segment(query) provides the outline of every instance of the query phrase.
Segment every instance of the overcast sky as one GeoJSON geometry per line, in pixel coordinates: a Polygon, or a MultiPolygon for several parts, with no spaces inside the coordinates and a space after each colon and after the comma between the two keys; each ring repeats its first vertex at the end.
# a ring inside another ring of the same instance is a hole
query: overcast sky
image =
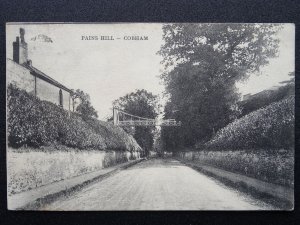
{"type": "MultiPolygon", "coordinates": [[[[161,95],[164,89],[159,78],[162,68],[160,64],[161,57],[156,54],[163,42],[162,35],[161,24],[46,24],[18,24],[16,25],[7,25],[7,57],[12,59],[12,43],[19,32],[20,27],[25,28],[25,39],[28,44],[29,52],[29,58],[34,66],[71,89],[80,89],[90,95],[92,104],[98,112],[99,119],[104,119],[112,115],[112,101],[137,89],[145,89],[155,94],[161,95]],[[82,36],[113,36],[115,41],[87,40],[82,40],[82,36]],[[40,34],[50,37],[53,42],[44,42],[37,39],[35,40],[30,40],[40,34]],[[148,40],[124,40],[124,36],[148,36],[148,40]]],[[[294,42],[295,37],[293,25],[287,24],[279,34],[280,42],[280,50],[279,57],[271,61],[270,65],[265,67],[259,76],[253,75],[247,82],[238,85],[242,94],[255,93],[278,84],[278,82],[288,79],[287,73],[294,71],[294,42]]]]}

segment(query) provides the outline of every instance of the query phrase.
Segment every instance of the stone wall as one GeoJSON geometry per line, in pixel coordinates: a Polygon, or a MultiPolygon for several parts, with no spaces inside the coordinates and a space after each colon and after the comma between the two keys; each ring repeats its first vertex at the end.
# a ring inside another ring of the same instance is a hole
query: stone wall
{"type": "Polygon", "coordinates": [[[197,164],[215,167],[226,171],[247,176],[267,182],[285,186],[294,187],[294,155],[292,151],[283,149],[279,150],[267,150],[263,149],[255,150],[248,149],[246,150],[207,150],[197,151],[175,152],[173,154],[177,159],[181,159],[185,161],[190,161],[197,164]]]}
{"type": "Polygon", "coordinates": [[[7,173],[8,193],[9,195],[32,189],[41,186],[57,181],[66,179],[83,174],[99,170],[132,160],[140,159],[140,156],[138,152],[118,151],[114,151],[78,150],[69,148],[63,151],[49,148],[43,150],[39,149],[33,149],[29,148],[25,149],[15,149],[8,147],[7,150],[7,173]]]}

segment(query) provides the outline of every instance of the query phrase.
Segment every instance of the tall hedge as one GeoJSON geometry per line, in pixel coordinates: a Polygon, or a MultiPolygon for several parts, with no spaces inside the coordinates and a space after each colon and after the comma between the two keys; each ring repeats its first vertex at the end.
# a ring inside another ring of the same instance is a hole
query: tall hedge
{"type": "Polygon", "coordinates": [[[295,91],[295,84],[293,83],[289,83],[285,85],[277,88],[279,89],[271,90],[266,90],[252,96],[250,96],[250,98],[239,103],[239,105],[242,109],[242,114],[239,116],[241,117],[261,108],[273,103],[274,102],[280,101],[292,95],[294,95],[295,91]]]}
{"type": "Polygon", "coordinates": [[[80,149],[97,149],[102,150],[106,149],[115,150],[124,150],[137,151],[141,150],[139,146],[133,138],[120,128],[112,126],[107,123],[92,119],[89,121],[84,120],[78,115],[73,113],[69,116],[67,111],[56,105],[47,101],[43,101],[12,85],[9,84],[7,94],[7,110],[8,132],[8,144],[13,147],[17,148],[23,146],[28,146],[37,147],[58,144],[80,149]]]}
{"type": "Polygon", "coordinates": [[[272,103],[268,106],[253,112],[241,118],[236,120],[220,130],[217,133],[205,146],[209,149],[216,149],[221,150],[232,149],[230,150],[239,149],[257,149],[261,148],[278,149],[282,148],[289,149],[294,149],[294,131],[295,117],[294,113],[295,103],[295,96],[291,96],[279,102],[272,103]]]}

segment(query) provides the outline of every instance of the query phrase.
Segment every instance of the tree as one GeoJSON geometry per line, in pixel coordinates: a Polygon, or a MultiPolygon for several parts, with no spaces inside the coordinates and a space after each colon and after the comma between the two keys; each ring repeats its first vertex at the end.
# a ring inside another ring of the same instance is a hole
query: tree
{"type": "Polygon", "coordinates": [[[72,97],[73,105],[73,111],[76,110],[76,112],[80,113],[82,115],[83,119],[96,118],[98,118],[98,116],[97,112],[91,104],[90,100],[90,96],[86,93],[79,89],[75,90],[77,91],[73,91],[72,97]],[[79,99],[79,103],[75,110],[76,100],[79,99]]]}
{"type": "Polygon", "coordinates": [[[163,26],[163,38],[165,43],[159,52],[163,57],[163,63],[165,67],[165,72],[161,75],[166,87],[166,91],[170,97],[169,102],[165,108],[165,115],[176,119],[182,121],[182,126],[176,131],[171,128],[163,128],[162,132],[162,136],[167,146],[193,146],[195,143],[208,140],[217,130],[223,127],[238,116],[240,112],[237,103],[240,97],[235,86],[236,82],[247,78],[255,72],[259,71],[261,67],[269,63],[269,58],[277,56],[278,45],[279,41],[276,37],[276,33],[280,29],[280,25],[266,24],[169,24],[163,26]],[[176,109],[176,113],[172,112],[176,109]]]}
{"type": "MultiPolygon", "coordinates": [[[[158,110],[158,100],[157,96],[156,96],[151,93],[143,89],[131,93],[119,98],[113,102],[113,106],[126,112],[138,116],[148,118],[156,118],[158,110]]],[[[154,127],[136,127],[133,129],[129,127],[124,127],[124,130],[133,135],[136,140],[141,147],[145,150],[147,155],[153,146],[154,131],[154,127]]]]}

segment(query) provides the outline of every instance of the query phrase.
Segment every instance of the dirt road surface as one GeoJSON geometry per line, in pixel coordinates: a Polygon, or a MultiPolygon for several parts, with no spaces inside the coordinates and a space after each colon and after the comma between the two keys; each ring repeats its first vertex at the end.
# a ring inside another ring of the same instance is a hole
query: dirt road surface
{"type": "Polygon", "coordinates": [[[173,159],[152,159],[143,162],[131,167],[101,181],[83,189],[72,196],[67,198],[62,198],[44,207],[43,210],[259,210],[272,209],[272,207],[260,201],[254,199],[236,190],[230,188],[209,177],[194,170],[173,159]]]}

